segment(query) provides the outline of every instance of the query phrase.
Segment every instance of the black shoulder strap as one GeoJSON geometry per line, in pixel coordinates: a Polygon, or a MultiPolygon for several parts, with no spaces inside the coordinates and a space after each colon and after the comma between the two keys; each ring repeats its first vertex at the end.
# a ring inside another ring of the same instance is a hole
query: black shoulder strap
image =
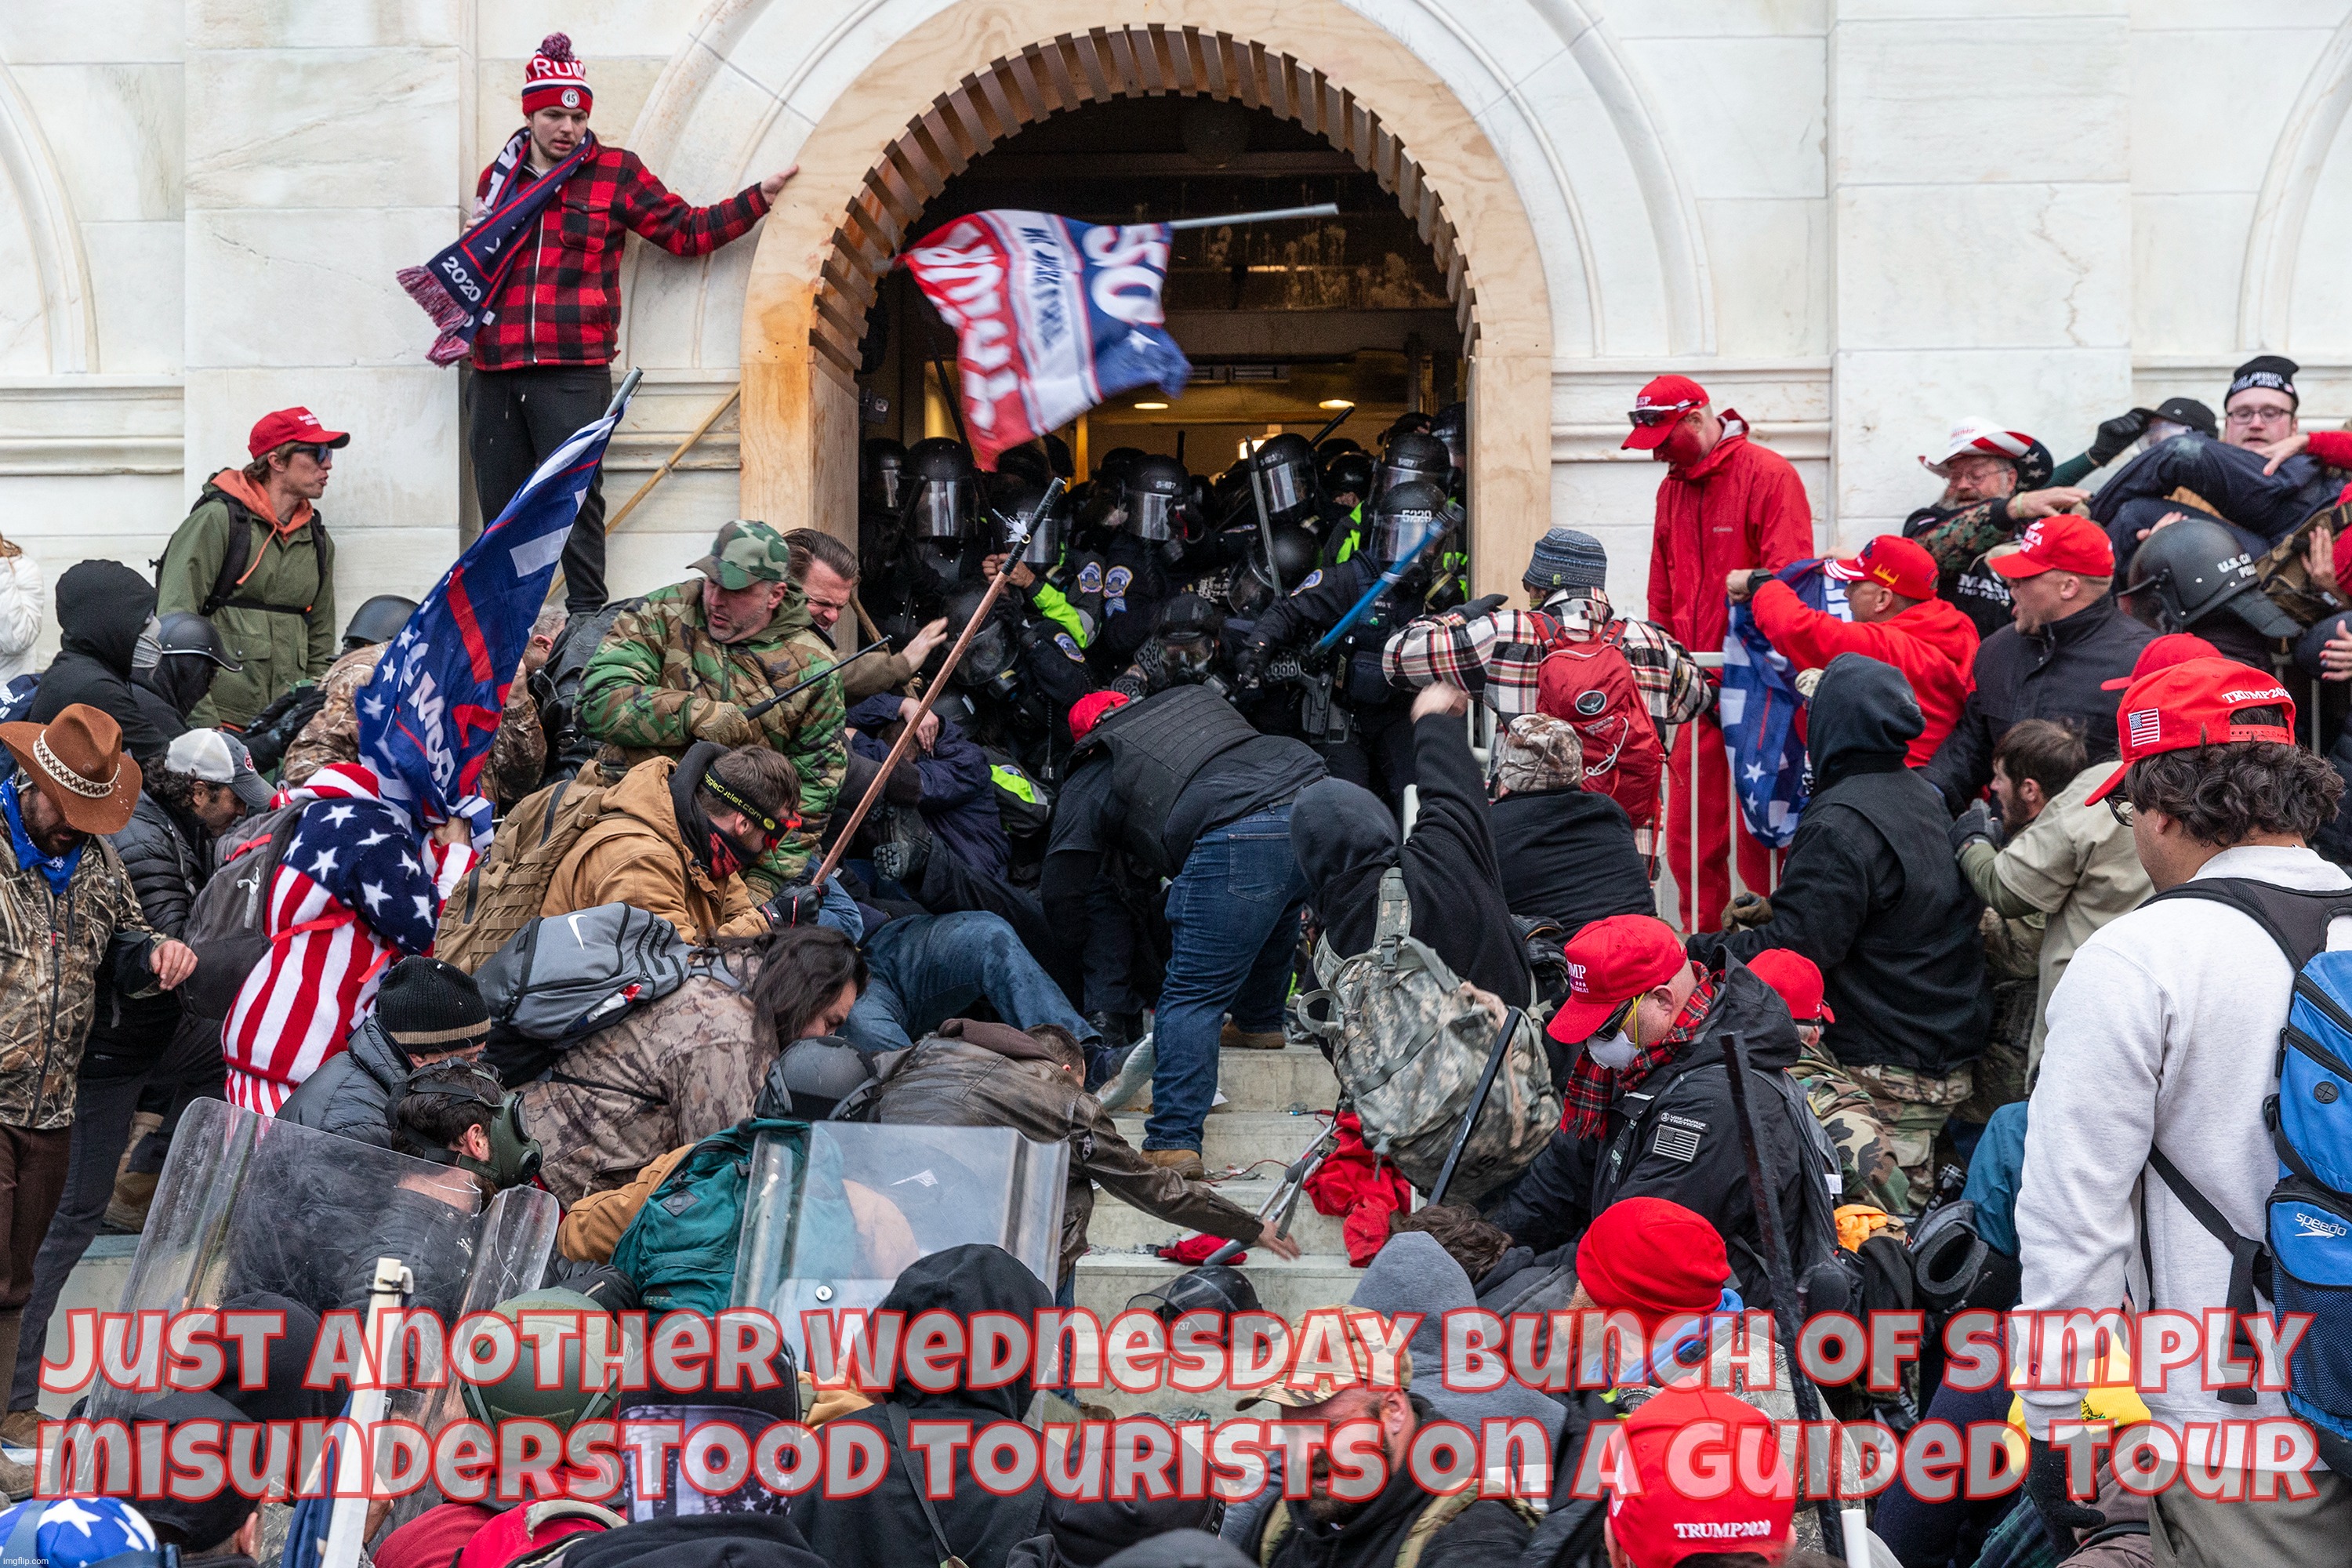
{"type": "Polygon", "coordinates": [[[922,1479],[917,1476],[908,1449],[908,1424],[902,1406],[885,1399],[883,1409],[901,1467],[926,1520],[939,1552],[939,1568],[966,1568],[963,1560],[953,1550],[946,1537],[940,1521],[922,1479]]]}
{"type": "Polygon", "coordinates": [[[235,596],[253,552],[252,531],[258,521],[233,501],[229,502],[230,529],[225,543],[223,560],[212,589],[199,609],[199,614],[209,618],[235,596]]]}
{"type": "Polygon", "coordinates": [[[2193,879],[2150,898],[2147,902],[2190,899],[2219,903],[2242,912],[2263,929],[2288,959],[2291,967],[2298,971],[2326,947],[2328,926],[2337,916],[2352,917],[2352,889],[2311,891],[2285,888],[2250,878],[2193,879]]]}

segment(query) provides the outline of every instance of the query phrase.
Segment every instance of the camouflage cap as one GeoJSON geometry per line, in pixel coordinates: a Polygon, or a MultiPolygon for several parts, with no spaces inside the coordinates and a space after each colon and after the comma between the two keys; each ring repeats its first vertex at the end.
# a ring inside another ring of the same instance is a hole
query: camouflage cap
{"type": "Polygon", "coordinates": [[[1496,771],[1500,784],[1519,793],[1580,787],[1584,774],[1580,735],[1567,721],[1554,716],[1535,712],[1513,719],[1506,731],[1496,737],[1496,771]]]}
{"type": "Polygon", "coordinates": [[[700,572],[728,591],[742,590],[755,582],[782,583],[787,581],[791,548],[779,531],[764,521],[739,518],[722,526],[716,535],[709,554],[691,563],[689,570],[700,572]]]}

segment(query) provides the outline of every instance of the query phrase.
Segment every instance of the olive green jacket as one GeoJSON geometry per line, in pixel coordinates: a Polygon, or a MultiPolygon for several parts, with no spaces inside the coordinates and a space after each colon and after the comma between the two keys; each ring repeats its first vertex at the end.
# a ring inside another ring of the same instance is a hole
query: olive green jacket
{"type": "Polygon", "coordinates": [[[250,488],[239,471],[228,468],[214,478],[168,544],[158,574],[158,614],[201,613],[217,581],[234,528],[249,529],[257,553],[246,557],[251,570],[228,603],[209,617],[242,670],[218,672],[208,695],[189,716],[192,726],[245,725],[270,700],[301,682],[321,679],[337,655],[339,634],[333,584],[333,546],[316,513],[299,527],[281,534],[240,492],[250,488]]]}

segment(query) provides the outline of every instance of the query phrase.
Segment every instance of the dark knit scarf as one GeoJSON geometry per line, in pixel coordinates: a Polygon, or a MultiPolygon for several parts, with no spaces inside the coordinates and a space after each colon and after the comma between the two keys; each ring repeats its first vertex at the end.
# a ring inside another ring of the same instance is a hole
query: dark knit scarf
{"type": "Polygon", "coordinates": [[[478,331],[492,319],[491,305],[521,247],[509,243],[523,235],[598,143],[590,132],[573,153],[545,174],[532,178],[523,159],[530,139],[527,125],[512,134],[494,163],[480,217],[425,266],[400,268],[396,279],[441,330],[427,356],[431,363],[443,366],[465,358],[478,331]]]}

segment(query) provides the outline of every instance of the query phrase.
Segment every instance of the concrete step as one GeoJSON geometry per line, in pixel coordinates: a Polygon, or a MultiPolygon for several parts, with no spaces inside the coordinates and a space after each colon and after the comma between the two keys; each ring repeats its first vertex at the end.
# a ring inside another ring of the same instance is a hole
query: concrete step
{"type": "MultiPolygon", "coordinates": [[[[1313,1114],[1229,1109],[1209,1115],[1203,1124],[1202,1159],[1213,1175],[1265,1163],[1262,1170],[1246,1172],[1252,1175],[1275,1173],[1275,1166],[1286,1166],[1312,1143],[1326,1122],[1313,1114]]],[[[1120,1134],[1139,1149],[1143,1147],[1146,1117],[1120,1115],[1114,1119],[1120,1134]]]]}
{"type": "Polygon", "coordinates": [[[1219,1089],[1228,1101],[1215,1115],[1241,1110],[1276,1111],[1329,1110],[1337,1103],[1339,1088],[1329,1065],[1318,1050],[1294,1047],[1274,1051],[1234,1049],[1219,1051],[1219,1089]]]}
{"type": "MultiPolygon", "coordinates": [[[[1089,1239],[1096,1247],[1115,1251],[1169,1244],[1188,1232],[1128,1204],[1097,1187],[1096,1208],[1089,1227],[1089,1239]]],[[[1344,1250],[1340,1217],[1318,1214],[1310,1198],[1302,1194],[1293,1214],[1291,1236],[1307,1254],[1335,1254],[1344,1250]]],[[[1218,1182],[1215,1189],[1225,1197],[1251,1213],[1257,1213],[1281,1184],[1281,1173],[1269,1170],[1263,1175],[1218,1182]]]]}

